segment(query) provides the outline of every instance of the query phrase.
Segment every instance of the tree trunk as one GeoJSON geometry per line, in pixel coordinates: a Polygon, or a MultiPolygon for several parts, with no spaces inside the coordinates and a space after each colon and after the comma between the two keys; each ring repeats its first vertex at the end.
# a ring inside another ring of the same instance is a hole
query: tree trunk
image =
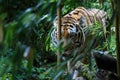
{"type": "Polygon", "coordinates": [[[115,18],[115,22],[116,34],[116,46],[117,52],[116,50],[117,54],[117,71],[119,79],[120,79],[120,1],[118,0],[114,0],[114,8],[116,13],[114,14],[116,14],[115,18]]]}

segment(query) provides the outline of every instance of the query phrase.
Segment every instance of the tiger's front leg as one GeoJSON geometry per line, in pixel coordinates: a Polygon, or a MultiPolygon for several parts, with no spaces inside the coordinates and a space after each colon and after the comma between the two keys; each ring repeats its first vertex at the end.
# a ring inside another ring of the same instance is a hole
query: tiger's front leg
{"type": "MultiPolygon", "coordinates": [[[[74,68],[71,64],[71,60],[68,60],[66,65],[67,69],[67,71],[65,73],[71,76],[71,79],[69,80],[76,80],[77,76],[78,78],[79,71],[75,69],[74,68]]],[[[64,60],[66,60],[65,55],[64,53],[62,56],[62,60],[66,61],[64,60]]]]}
{"type": "Polygon", "coordinates": [[[76,80],[78,76],[79,72],[78,70],[72,68],[71,63],[70,65],[71,61],[69,59],[67,62],[67,72],[70,76],[71,74],[71,80],[76,80]]]}

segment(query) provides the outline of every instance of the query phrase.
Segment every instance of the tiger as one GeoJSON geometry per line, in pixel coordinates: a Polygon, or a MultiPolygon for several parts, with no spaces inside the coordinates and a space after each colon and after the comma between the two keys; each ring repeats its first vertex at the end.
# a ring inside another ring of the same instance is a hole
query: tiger
{"type": "MultiPolygon", "coordinates": [[[[89,33],[84,33],[86,32],[82,29],[88,27],[93,24],[97,21],[102,25],[103,25],[105,31],[106,31],[107,21],[108,17],[106,12],[102,10],[96,9],[86,9],[83,7],[79,7],[77,8],[64,16],[61,19],[61,37],[62,35],[61,41],[63,41],[63,47],[67,45],[68,42],[71,42],[69,43],[70,45],[69,49],[66,49],[65,52],[70,51],[74,49],[82,47],[86,43],[87,39],[87,35],[89,35],[89,33]],[[66,41],[69,40],[71,41],[66,41]]],[[[54,24],[54,28],[51,34],[52,40],[53,45],[56,47],[57,47],[59,43],[58,38],[58,26],[57,19],[55,19],[53,23],[54,24]]]]}
{"type": "MultiPolygon", "coordinates": [[[[96,47],[98,45],[99,45],[97,41],[99,40],[95,40],[95,39],[94,35],[93,37],[90,31],[85,29],[90,28],[88,27],[93,26],[97,21],[102,27],[103,25],[102,29],[104,30],[105,34],[107,33],[107,26],[109,17],[108,16],[106,12],[102,10],[94,8],[90,9],[87,9],[83,7],[77,7],[77,8],[65,15],[61,18],[61,38],[60,42],[62,42],[62,47],[65,48],[62,54],[64,55],[68,55],[72,52],[77,50],[78,52],[78,53],[82,54],[83,53],[87,53],[88,46],[89,46],[91,50],[92,49],[96,47]],[[89,44],[89,39],[93,40],[92,44],[90,47],[89,44]]],[[[58,23],[57,18],[56,18],[53,23],[54,27],[52,32],[51,33],[52,42],[55,47],[57,47],[59,45],[58,36],[58,23]]],[[[104,36],[106,39],[106,35],[104,36]]]]}

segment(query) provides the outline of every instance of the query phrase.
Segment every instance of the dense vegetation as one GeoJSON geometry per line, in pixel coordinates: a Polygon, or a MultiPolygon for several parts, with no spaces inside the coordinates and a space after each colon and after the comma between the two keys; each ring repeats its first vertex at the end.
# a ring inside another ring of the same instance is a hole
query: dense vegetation
{"type": "MultiPolygon", "coordinates": [[[[60,70],[56,71],[56,57],[55,50],[51,43],[51,39],[50,35],[52,28],[53,24],[52,24],[55,17],[56,17],[56,13],[57,5],[59,4],[59,0],[57,3],[56,0],[24,0],[26,1],[18,0],[20,1],[12,0],[0,0],[0,66],[0,80],[52,80],[52,79],[56,80],[60,76],[64,77],[64,80],[69,78],[69,75],[62,75],[65,69],[66,62],[62,62],[60,70]]],[[[87,8],[97,8],[102,9],[108,12],[108,14],[110,17],[110,19],[113,18],[114,14],[113,16],[111,5],[109,0],[102,2],[102,0],[67,0],[62,2],[62,15],[66,14],[67,13],[75,8],[79,6],[83,6],[87,8]]],[[[115,56],[115,38],[114,33],[113,31],[111,38],[111,42],[109,46],[109,53],[115,56]]],[[[91,75],[87,75],[84,71],[84,76],[86,76],[92,79],[91,75]]],[[[86,70],[87,71],[89,65],[85,65],[85,72],[86,70]]],[[[94,74],[95,69],[92,69],[93,73],[91,74],[95,75],[94,74]]],[[[112,27],[112,21],[113,23],[112,19],[111,22],[110,27],[112,27]]]]}

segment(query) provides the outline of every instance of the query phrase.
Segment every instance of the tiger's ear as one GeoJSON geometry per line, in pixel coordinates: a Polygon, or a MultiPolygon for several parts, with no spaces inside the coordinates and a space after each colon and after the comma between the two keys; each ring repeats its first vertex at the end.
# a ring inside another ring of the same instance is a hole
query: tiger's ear
{"type": "Polygon", "coordinates": [[[84,17],[82,16],[81,15],[79,22],[80,27],[84,27],[86,23],[86,21],[84,17]]]}
{"type": "Polygon", "coordinates": [[[54,21],[53,22],[54,27],[57,27],[58,25],[58,21],[57,23],[58,17],[55,17],[54,21]]]}

